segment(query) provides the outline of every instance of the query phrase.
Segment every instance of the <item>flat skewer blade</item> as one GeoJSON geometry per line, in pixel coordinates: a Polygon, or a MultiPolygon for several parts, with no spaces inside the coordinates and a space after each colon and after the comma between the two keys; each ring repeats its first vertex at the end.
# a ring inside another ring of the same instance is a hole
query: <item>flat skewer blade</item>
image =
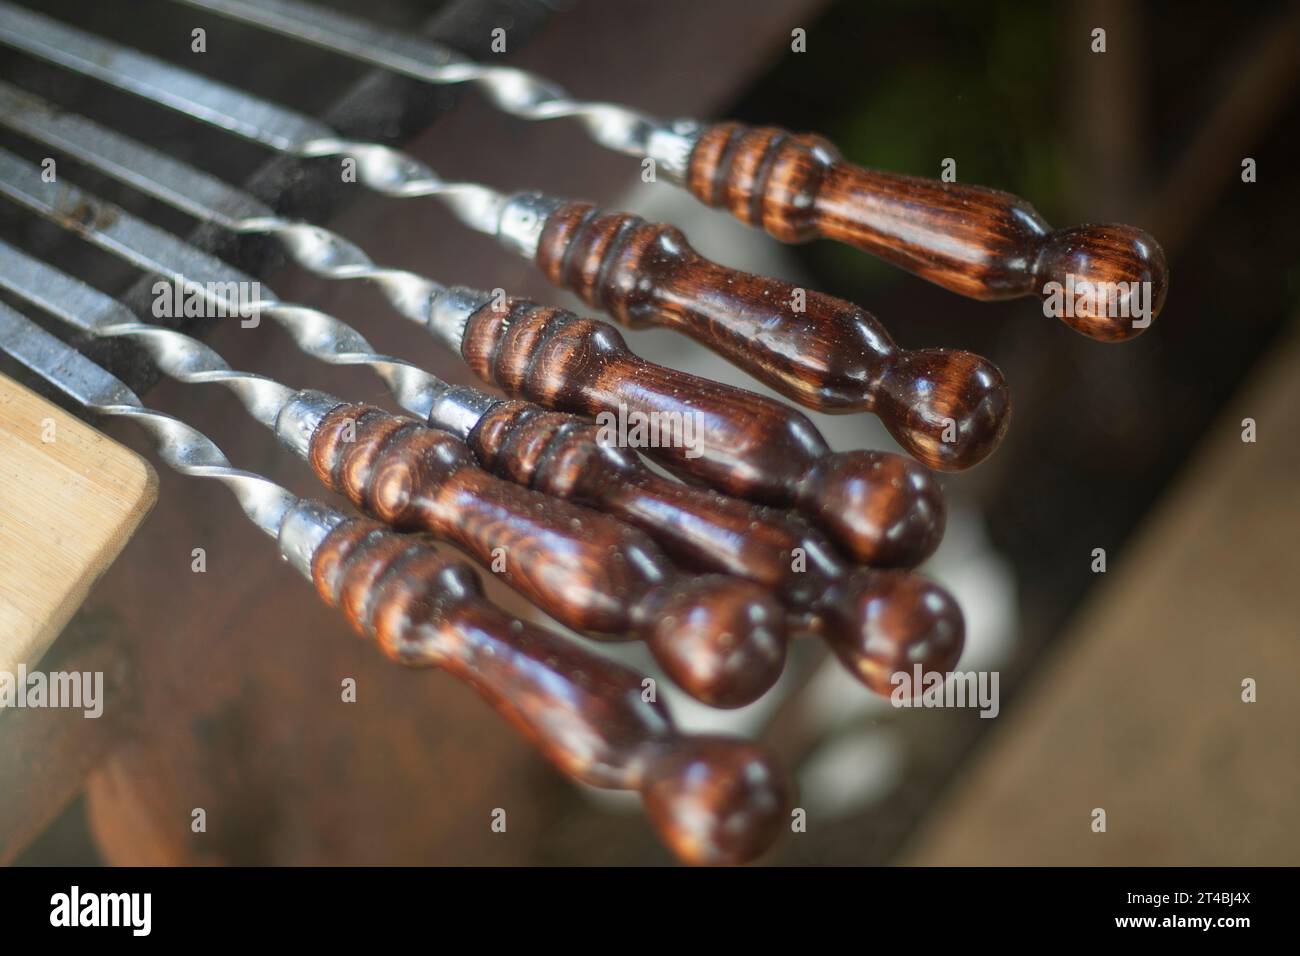
{"type": "Polygon", "coordinates": [[[64,394],[90,409],[112,406],[141,406],[140,400],[130,388],[71,347],[4,303],[0,303],[0,348],[24,367],[44,379],[64,394]]]}

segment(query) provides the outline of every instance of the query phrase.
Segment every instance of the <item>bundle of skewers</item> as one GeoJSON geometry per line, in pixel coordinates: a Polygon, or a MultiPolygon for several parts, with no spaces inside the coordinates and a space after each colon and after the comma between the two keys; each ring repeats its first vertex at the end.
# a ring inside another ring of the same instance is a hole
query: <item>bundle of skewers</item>
{"type": "MultiPolygon", "coordinates": [[[[215,350],[176,328],[153,323],[124,304],[13,244],[0,243],[0,286],[36,313],[90,335],[136,343],[169,378],[226,389],[359,516],[304,498],[229,462],[212,441],[180,420],[148,407],[124,384],[16,310],[0,304],[0,349],[94,415],[130,418],[147,431],[169,467],[228,485],[248,517],[347,620],[398,664],[441,668],[468,681],[566,775],[596,787],[637,791],[665,843],[687,863],[738,863],[758,858],[789,825],[793,788],[770,754],[745,739],[682,734],[638,672],[601,656],[590,641],[644,640],[661,670],[686,694],[712,707],[739,708],[764,696],[783,673],[789,641],[803,634],[823,641],[869,693],[890,695],[897,672],[950,672],[964,647],[963,614],[943,587],[915,571],[941,542],[945,507],[935,471],[963,471],[991,455],[1007,429],[1011,404],[1001,372],[987,360],[960,350],[899,348],[876,317],[850,302],[708,261],[675,228],[572,200],[445,180],[426,164],[384,143],[349,141],[317,120],[16,5],[0,1],[0,43],[306,163],[352,160],[359,183],[383,195],[444,202],[467,228],[492,235],[590,306],[629,328],[661,324],[690,336],[798,404],[824,412],[876,414],[910,457],[883,451],[832,452],[811,421],[788,404],[642,360],[608,322],[378,264],[344,235],[279,213],[236,186],[13,85],[0,83],[0,125],[221,231],[273,239],[296,264],[327,279],[376,285],[397,317],[418,323],[490,388],[448,384],[413,361],[380,353],[351,325],[308,304],[285,301],[236,267],[17,155],[0,149],[0,195],[223,314],[276,323],[314,360],[373,369],[405,415],[228,365],[215,350]],[[693,422],[693,441],[627,448],[599,423],[631,416],[693,422]],[[479,575],[493,574],[579,638],[512,617],[485,599],[479,575]],[[452,545],[482,568],[436,550],[434,539],[452,545]]],[[[1051,230],[1025,201],[998,191],[854,168],[821,138],[729,123],[664,122],[618,105],[576,101],[547,81],[508,67],[479,64],[441,46],[296,2],[182,1],[431,84],[470,84],[502,110],[528,120],[573,119],[601,146],[655,161],[662,177],[787,243],[821,236],[847,243],[978,300],[1042,294],[1055,283],[1093,282],[1163,303],[1167,275],[1159,246],[1141,231],[1118,224],[1051,230]]],[[[1071,327],[1100,341],[1125,340],[1144,328],[1130,302],[1111,296],[1105,308],[1070,310],[1071,327]]]]}

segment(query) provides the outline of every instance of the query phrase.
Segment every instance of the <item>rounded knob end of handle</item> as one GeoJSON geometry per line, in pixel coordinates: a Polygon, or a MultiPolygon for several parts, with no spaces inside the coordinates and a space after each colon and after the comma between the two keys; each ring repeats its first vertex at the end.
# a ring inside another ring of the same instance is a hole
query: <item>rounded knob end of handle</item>
{"type": "Polygon", "coordinates": [[[769,849],[788,823],[792,789],[783,770],[762,747],[742,740],[723,737],[687,737],[656,756],[648,771],[642,793],[648,815],[669,847],[688,863],[708,865],[740,864],[752,861],[769,849]]]}
{"type": "Polygon", "coordinates": [[[859,569],[845,581],[840,598],[827,608],[826,640],[843,664],[869,689],[886,697],[895,692],[894,674],[903,672],[911,679],[918,665],[923,673],[947,673],[955,667],[964,646],[964,619],[957,602],[945,589],[921,575],[905,571],[859,569]]]}
{"type": "Polygon", "coordinates": [[[928,469],[900,455],[875,451],[859,451],[833,454],[819,461],[800,486],[800,502],[809,514],[855,561],[877,567],[912,567],[922,562],[937,548],[944,530],[945,508],[938,480],[928,469]]]}
{"type": "Polygon", "coordinates": [[[785,614],[775,600],[758,586],[745,581],[719,576],[706,576],[673,588],[668,598],[656,605],[647,643],[654,656],[675,683],[698,700],[718,708],[735,708],[754,702],[775,684],[784,669],[787,645],[785,614]]]}
{"type": "Polygon", "coordinates": [[[1168,266],[1161,246],[1147,232],[1128,225],[1081,225],[1054,231],[1047,237],[1034,270],[1046,310],[1083,335],[1101,341],[1114,342],[1132,338],[1144,331],[1163,306],[1168,286],[1168,266]]]}
{"type": "Polygon", "coordinates": [[[1008,427],[1011,405],[1009,390],[999,369],[986,359],[968,352],[942,349],[925,349],[897,353],[876,390],[877,411],[893,437],[913,456],[930,467],[942,471],[961,471],[980,463],[998,447],[1008,427]]]}

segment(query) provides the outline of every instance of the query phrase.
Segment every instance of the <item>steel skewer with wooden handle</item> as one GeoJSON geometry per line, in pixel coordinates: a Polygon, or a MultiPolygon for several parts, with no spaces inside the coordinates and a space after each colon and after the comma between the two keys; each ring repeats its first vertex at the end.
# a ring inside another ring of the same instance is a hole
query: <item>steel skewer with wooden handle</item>
{"type": "MultiPolygon", "coordinates": [[[[336,279],[374,282],[397,312],[412,321],[427,323],[445,287],[429,278],[408,271],[377,266],[359,247],[325,227],[276,216],[273,211],[250,195],[195,168],[4,83],[0,81],[0,122],[69,154],[117,180],[199,218],[238,233],[266,234],[274,237],[297,263],[317,274],[336,279]]],[[[864,526],[854,549],[856,558],[874,566],[904,566],[918,563],[937,542],[938,522],[929,541],[899,530],[897,516],[882,508],[875,513],[886,522],[873,532],[864,526]]]]}
{"type": "Polygon", "coordinates": [[[398,531],[425,531],[458,546],[559,622],[590,635],[643,639],[667,674],[690,695],[713,706],[734,707],[754,702],[776,682],[784,667],[787,634],[784,609],[757,584],[725,575],[690,575],[671,563],[646,534],[611,517],[498,478],[480,469],[463,441],[449,433],[314,390],[297,391],[269,378],[232,369],[217,353],[199,341],[164,327],[140,322],[117,301],[0,241],[0,285],[75,327],[97,336],[123,338],[141,344],[164,374],[190,384],[215,383],[233,391],[253,419],[273,432],[312,468],[323,484],[398,531]]]}
{"type": "Polygon", "coordinates": [[[982,300],[1051,295],[1052,285],[1114,289],[1115,297],[1082,298],[1083,307],[1059,315],[1074,330],[1100,341],[1119,341],[1138,335],[1161,310],[1169,281],[1163,250],[1148,233],[1129,225],[1092,224],[1052,230],[1027,201],[1002,191],[862,168],[845,162],[832,144],[819,136],[732,122],[664,121],[618,104],[579,101],[550,81],[517,68],[477,63],[445,45],[295,0],[181,0],[189,5],[249,23],[431,84],[474,84],[501,110],[529,120],[576,118],[597,143],[617,151],[655,160],[657,168],[704,203],[721,209],[787,243],[824,237],[854,246],[962,295],[982,300]]]}
{"type": "Polygon", "coordinates": [[[565,774],[595,787],[639,791],[657,831],[678,856],[689,863],[741,863],[757,857],[773,843],[788,818],[790,788],[780,768],[762,748],[739,739],[681,735],[664,705],[643,699],[643,676],[544,629],[507,615],[485,600],[478,578],[467,564],[440,554],[424,540],[395,533],[372,521],[349,517],[325,505],[297,497],[262,476],[233,468],[214,443],[179,420],[145,407],[126,385],[0,302],[0,349],[94,414],[132,419],[149,433],[161,458],[176,471],[225,483],[255,525],[276,540],[283,558],[315,585],[323,601],[340,609],[357,632],[375,640],[388,657],[410,667],[438,667],[469,683],[565,774]]]}
{"type": "MultiPolygon", "coordinates": [[[[305,158],[331,156],[355,159],[357,180],[384,195],[403,198],[433,196],[448,205],[464,225],[497,238],[507,247],[538,264],[553,282],[570,287],[631,326],[657,321],[690,335],[795,399],[826,411],[872,410],[907,451],[933,468],[957,471],[981,462],[999,444],[1008,422],[1009,400],[1001,373],[985,360],[968,353],[943,350],[901,351],[872,316],[848,303],[815,293],[798,296],[789,284],[726,269],[695,254],[678,231],[621,214],[596,216],[591,207],[527,193],[509,196],[477,183],[445,181],[426,165],[388,146],[347,140],[314,119],[0,1],[0,41],[284,153],[305,158]]],[[[583,334],[625,347],[620,339],[595,327],[583,334]]],[[[443,340],[470,358],[455,334],[443,340]]],[[[333,268],[322,274],[354,276],[354,271],[333,268]]],[[[55,126],[33,115],[28,125],[55,126]]]]}
{"type": "MultiPolygon", "coordinates": [[[[584,414],[635,412],[698,421],[694,446],[674,445],[649,449],[677,471],[696,476],[732,495],[778,506],[793,506],[825,530],[848,553],[865,564],[884,551],[897,563],[911,563],[933,550],[943,527],[942,499],[932,474],[901,456],[880,452],[832,453],[810,420],[776,401],[649,363],[631,354],[612,327],[526,302],[506,299],[499,311],[488,294],[423,282],[430,327],[458,347],[472,369],[509,392],[553,408],[584,414]]],[[[404,394],[411,380],[427,386],[427,374],[407,363],[376,354],[357,332],[315,309],[278,300],[264,283],[258,303],[235,302],[227,291],[231,282],[255,285],[250,276],[66,182],[48,183],[32,165],[0,149],[0,193],[148,271],[190,283],[227,313],[248,307],[290,329],[299,345],[326,361],[374,367],[407,409],[426,416],[428,402],[404,394]]]]}
{"type": "MultiPolygon", "coordinates": [[[[679,231],[625,214],[600,213],[585,203],[564,203],[531,194],[510,198],[501,219],[508,224],[542,223],[525,243],[516,232],[498,232],[512,249],[525,250],[557,285],[570,288],[629,327],[664,322],[685,331],[803,405],[840,413],[874,407],[888,422],[917,422],[901,434],[913,452],[932,465],[948,466],[985,454],[1005,426],[1009,409],[1005,386],[998,370],[970,353],[947,350],[900,351],[867,313],[849,303],[778,280],[735,272],[697,256],[679,231]],[[952,441],[926,442],[935,422],[951,421],[952,441]]],[[[235,232],[273,235],[298,264],[326,278],[375,282],[402,316],[426,322],[429,280],[409,272],[378,267],[356,245],[320,227],[281,217],[251,196],[184,163],[0,81],[0,122],[186,212],[235,232]]]]}
{"type": "MultiPolygon", "coordinates": [[[[395,526],[433,531],[460,545],[489,567],[495,565],[498,547],[507,546],[506,580],[558,619],[576,629],[642,635],[672,678],[700,699],[721,707],[749,703],[773,684],[784,662],[784,627],[766,595],[729,578],[701,578],[686,587],[653,546],[620,523],[583,509],[565,509],[542,492],[614,510],[671,547],[679,561],[748,579],[776,592],[786,605],[802,613],[791,623],[822,636],[849,670],[876,693],[891,693],[891,675],[918,662],[946,671],[960,655],[964,629],[959,607],[940,586],[914,573],[848,568],[820,536],[790,516],[654,476],[634,455],[604,446],[595,427],[567,416],[450,385],[400,360],[378,354],[353,329],[331,316],[299,306],[270,313],[307,353],[328,362],[371,365],[405,407],[441,430],[431,432],[370,407],[351,405],[317,392],[297,392],[263,377],[234,371],[209,347],[174,330],[138,322],[128,309],[107,296],[0,241],[0,285],[90,334],[129,338],[144,345],[164,372],[186,382],[216,382],[236,392],[254,419],[275,430],[327,486],[395,526]],[[494,472],[539,491],[503,488],[473,467],[459,438],[494,472]],[[604,568],[611,543],[620,559],[604,568]]],[[[225,265],[65,183],[63,197],[114,229],[105,249],[151,248],[187,270],[174,276],[227,274],[225,265]]],[[[194,287],[195,293],[235,313],[226,281],[194,287]]]]}

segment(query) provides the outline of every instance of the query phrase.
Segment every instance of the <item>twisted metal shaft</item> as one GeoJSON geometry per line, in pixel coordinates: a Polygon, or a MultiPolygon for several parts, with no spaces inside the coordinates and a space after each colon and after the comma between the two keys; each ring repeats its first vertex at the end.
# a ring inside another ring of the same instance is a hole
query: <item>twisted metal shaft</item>
{"type": "Polygon", "coordinates": [[[428,277],[403,269],[379,266],[359,247],[334,231],[303,221],[272,215],[230,221],[226,224],[232,231],[272,236],[299,266],[319,276],[333,280],[370,282],[374,284],[396,311],[404,317],[422,325],[428,322],[439,296],[446,292],[445,286],[428,277]]]}
{"type": "Polygon", "coordinates": [[[146,407],[132,394],[135,402],[113,405],[88,405],[88,409],[100,414],[130,419],[148,433],[160,458],[171,468],[187,476],[215,480],[229,488],[245,513],[265,534],[277,538],[285,516],[300,500],[285,488],[258,474],[234,467],[215,443],[198,430],[167,414],[146,407]]]}
{"type": "Polygon", "coordinates": [[[298,497],[263,476],[233,467],[215,443],[194,428],[169,415],[144,406],[131,389],[8,306],[0,302],[0,349],[96,414],[132,420],[149,434],[158,454],[168,466],[185,475],[216,480],[230,489],[249,518],[266,534],[277,537],[286,514],[298,503],[298,497]]]}
{"type": "Polygon", "coordinates": [[[131,339],[142,346],[165,375],[188,384],[218,384],[235,394],[254,419],[273,429],[281,410],[295,391],[265,376],[235,370],[211,347],[181,332],[137,320],[133,313],[117,300],[0,240],[0,285],[65,322],[98,337],[131,339]]]}
{"type": "MultiPolygon", "coordinates": [[[[380,377],[401,405],[423,418],[428,417],[438,398],[449,389],[449,385],[410,363],[378,352],[356,329],[323,311],[299,304],[285,302],[267,293],[263,286],[264,296],[243,306],[242,311],[268,316],[287,331],[300,349],[314,358],[335,365],[358,365],[368,367],[380,377]]],[[[211,284],[198,287],[209,301],[218,306],[231,304],[219,287],[211,284]]],[[[180,272],[171,272],[172,276],[191,287],[190,281],[180,272]]]]}
{"type": "Polygon", "coordinates": [[[429,166],[390,146],[342,138],[327,125],[307,116],[20,7],[0,1],[0,42],[190,116],[196,119],[284,153],[305,158],[337,156],[355,160],[358,182],[383,195],[401,198],[432,196],[443,202],[470,228],[496,236],[509,197],[482,184],[444,180],[429,166]]]}
{"type": "Polygon", "coordinates": [[[374,191],[393,198],[433,197],[445,204],[464,224],[479,232],[496,235],[508,196],[482,184],[444,179],[428,165],[395,148],[383,144],[351,140],[331,135],[324,135],[292,142],[285,151],[304,158],[343,157],[355,160],[358,181],[374,191]]]}
{"type": "Polygon", "coordinates": [[[277,0],[180,0],[188,5],[279,33],[422,81],[442,85],[467,84],[478,88],[497,109],[526,120],[537,121],[570,118],[577,120],[593,140],[606,148],[633,155],[645,154],[650,139],[662,124],[649,115],[623,105],[577,99],[555,83],[516,67],[481,64],[438,42],[392,30],[315,5],[277,0]]]}
{"type": "Polygon", "coordinates": [[[0,81],[0,123],[68,154],[129,186],[196,217],[237,233],[268,235],[275,239],[299,266],[328,279],[372,281],[399,314],[422,325],[428,322],[438,296],[447,288],[431,278],[407,270],[378,266],[361,248],[339,234],[321,226],[276,215],[272,209],[249,194],[194,167],[6,83],[0,81]]]}
{"type": "MultiPolygon", "coordinates": [[[[247,317],[267,316],[284,328],[303,352],[332,365],[363,365],[375,371],[403,407],[423,418],[429,418],[442,397],[452,390],[452,386],[406,361],[379,352],[352,326],[318,309],[280,300],[270,289],[235,268],[67,182],[45,183],[34,166],[0,149],[0,192],[36,213],[78,233],[109,252],[145,270],[165,276],[182,287],[187,295],[199,295],[220,312],[247,317]],[[256,290],[257,295],[244,299],[238,293],[239,289],[256,290]]],[[[177,363],[205,361],[200,353],[186,348],[170,356],[177,363]]],[[[184,373],[210,375],[223,371],[214,367],[184,373]]]]}

